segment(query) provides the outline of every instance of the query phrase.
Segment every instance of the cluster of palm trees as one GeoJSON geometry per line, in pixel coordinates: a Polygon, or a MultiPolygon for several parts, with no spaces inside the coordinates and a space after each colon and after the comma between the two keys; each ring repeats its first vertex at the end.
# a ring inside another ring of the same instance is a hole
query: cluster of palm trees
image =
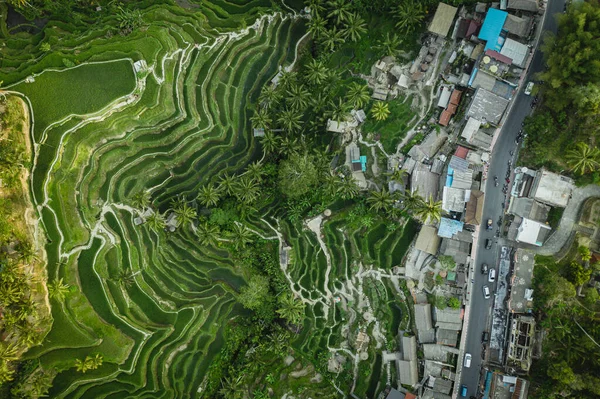
{"type": "Polygon", "coordinates": [[[371,210],[378,212],[392,213],[394,208],[402,210],[410,215],[417,220],[425,224],[432,222],[440,222],[442,214],[441,201],[435,201],[431,196],[426,200],[416,191],[412,193],[408,192],[401,194],[397,192],[391,193],[385,189],[379,190],[371,190],[366,202],[370,205],[371,210]]]}
{"type": "Polygon", "coordinates": [[[573,172],[582,175],[586,173],[591,173],[600,170],[600,150],[596,146],[592,147],[586,143],[580,142],[575,145],[575,147],[567,151],[565,157],[567,163],[573,172]]]}
{"type": "Polygon", "coordinates": [[[44,321],[39,319],[37,305],[32,297],[27,277],[20,267],[20,258],[10,258],[3,254],[0,258],[0,306],[3,316],[0,322],[0,330],[5,338],[0,344],[0,384],[12,380],[14,372],[13,364],[27,348],[39,344],[41,339],[41,326],[44,321]]]}
{"type": "Polygon", "coordinates": [[[365,20],[358,13],[353,10],[352,3],[345,0],[331,0],[326,2],[321,0],[308,0],[306,4],[310,8],[311,16],[309,23],[309,29],[314,39],[320,43],[324,50],[331,52],[335,51],[338,46],[342,44],[347,40],[354,42],[359,41],[362,35],[367,32],[365,20]]]}
{"type": "Polygon", "coordinates": [[[93,356],[86,356],[84,360],[76,359],[74,365],[78,372],[85,373],[90,370],[95,370],[103,364],[103,356],[97,353],[93,356]]]}

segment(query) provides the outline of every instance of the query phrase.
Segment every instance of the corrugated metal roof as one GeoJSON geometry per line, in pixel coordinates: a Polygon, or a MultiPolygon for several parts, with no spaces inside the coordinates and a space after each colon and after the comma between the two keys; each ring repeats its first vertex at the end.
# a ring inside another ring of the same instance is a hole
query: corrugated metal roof
{"type": "Polygon", "coordinates": [[[526,45],[509,38],[505,42],[500,53],[512,59],[512,64],[523,67],[529,51],[529,47],[526,45]]]}
{"type": "Polygon", "coordinates": [[[464,224],[463,222],[453,219],[445,218],[441,218],[439,227],[438,232],[438,236],[445,238],[452,238],[453,235],[463,230],[464,224]]]}
{"type": "Polygon", "coordinates": [[[499,37],[508,14],[507,12],[499,10],[494,8],[490,8],[487,14],[482,27],[479,34],[479,39],[487,41],[485,49],[495,49],[498,42],[499,37]]]}

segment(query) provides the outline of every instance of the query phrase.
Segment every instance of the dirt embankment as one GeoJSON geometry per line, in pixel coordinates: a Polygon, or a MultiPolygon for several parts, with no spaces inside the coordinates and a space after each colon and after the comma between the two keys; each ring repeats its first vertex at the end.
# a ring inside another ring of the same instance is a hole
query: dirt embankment
{"type": "MultiPolygon", "coordinates": [[[[30,168],[23,166],[19,177],[20,183],[13,188],[0,187],[0,198],[10,198],[12,211],[8,217],[14,230],[22,233],[31,243],[36,255],[30,262],[22,262],[22,270],[28,277],[27,281],[30,286],[31,298],[36,304],[37,316],[40,320],[50,320],[51,313],[47,285],[48,278],[47,273],[47,258],[45,249],[46,239],[45,233],[41,227],[38,216],[31,199],[30,186],[30,168]]],[[[27,154],[22,158],[30,161],[33,157],[33,153],[30,132],[31,123],[29,109],[25,101],[20,97],[12,95],[6,97],[8,101],[17,101],[20,105],[22,112],[20,123],[16,125],[21,132],[13,130],[14,134],[10,138],[17,147],[24,146],[27,154]]],[[[42,323],[44,330],[44,335],[50,327],[50,323],[42,323]]]]}

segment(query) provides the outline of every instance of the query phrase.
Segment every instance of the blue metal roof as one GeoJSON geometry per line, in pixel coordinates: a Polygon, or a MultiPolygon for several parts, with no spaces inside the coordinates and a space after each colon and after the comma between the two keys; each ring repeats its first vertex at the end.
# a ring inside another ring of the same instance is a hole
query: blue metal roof
{"type": "Polygon", "coordinates": [[[363,156],[365,155],[361,156],[360,155],[360,160],[363,173],[364,172],[366,172],[367,166],[366,168],[367,160],[367,156],[363,156]]]}
{"type": "Polygon", "coordinates": [[[438,231],[438,236],[445,238],[452,238],[453,235],[459,232],[463,231],[464,223],[460,221],[452,219],[446,218],[441,218],[441,219],[438,231]]]}
{"type": "MultiPolygon", "coordinates": [[[[502,11],[494,8],[490,8],[487,14],[479,34],[479,39],[487,41],[486,42],[485,50],[490,49],[497,50],[498,41],[506,19],[508,14],[506,11],[502,11]]],[[[500,43],[500,50],[502,46],[500,43]]]]}
{"type": "Polygon", "coordinates": [[[445,186],[451,187],[453,180],[454,170],[449,165],[448,169],[445,186]]]}

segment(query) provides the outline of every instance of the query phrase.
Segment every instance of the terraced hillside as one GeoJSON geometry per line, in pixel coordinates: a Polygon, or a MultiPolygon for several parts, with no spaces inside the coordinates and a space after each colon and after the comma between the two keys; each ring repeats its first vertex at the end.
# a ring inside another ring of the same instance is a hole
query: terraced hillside
{"type": "MultiPolygon", "coordinates": [[[[264,14],[244,30],[215,30],[195,13],[176,7],[161,6],[144,9],[145,28],[128,36],[109,38],[97,31],[74,43],[61,55],[78,65],[72,67],[27,63],[12,72],[26,79],[13,83],[7,89],[23,94],[30,104],[35,122],[31,133],[35,144],[32,179],[33,196],[48,235],[48,272],[50,283],[62,281],[69,291],[52,299],[54,326],[42,345],[31,350],[26,357],[39,359],[43,367],[59,369],[49,396],[78,398],[123,397],[197,397],[209,365],[223,345],[224,323],[244,311],[233,296],[245,282],[226,251],[200,245],[190,230],[180,229],[171,235],[157,234],[145,226],[133,225],[138,212],[126,204],[135,191],[150,190],[155,207],[165,210],[175,195],[194,197],[201,185],[225,172],[236,172],[256,156],[246,112],[247,102],[257,97],[260,87],[273,76],[280,65],[293,63],[296,44],[305,32],[303,21],[289,13],[264,14]],[[74,360],[97,354],[103,357],[102,365],[83,374],[75,371],[74,360]],[[148,65],[135,72],[133,62],[141,60],[148,65]]],[[[209,23],[236,13],[247,15],[247,8],[260,11],[261,1],[244,2],[213,2],[209,23]]]]}
{"type": "MultiPolygon", "coordinates": [[[[33,122],[32,194],[48,238],[47,250],[53,326],[42,345],[32,348],[25,357],[39,361],[44,369],[58,371],[48,396],[76,398],[163,397],[192,398],[214,389],[209,380],[230,341],[228,326],[252,313],[242,306],[239,293],[252,282],[228,235],[212,240],[201,239],[202,220],[167,233],[150,225],[151,212],[171,213],[172,203],[185,197],[196,210],[195,198],[203,188],[243,171],[263,154],[252,135],[249,118],[261,90],[281,67],[296,64],[299,44],[306,33],[305,20],[285,4],[273,4],[265,0],[216,0],[208,2],[181,2],[189,8],[170,5],[150,5],[142,11],[144,24],[127,35],[114,35],[114,26],[92,29],[84,35],[71,34],[69,24],[49,23],[43,37],[13,38],[1,63],[0,80],[29,103],[33,122]],[[134,208],[132,199],[142,191],[150,194],[153,211],[144,212],[144,206],[134,208]],[[41,52],[41,41],[55,47],[48,53],[41,52]],[[92,367],[81,368],[87,358],[92,367]]],[[[289,324],[280,329],[293,336],[293,349],[269,360],[258,356],[256,373],[279,397],[288,392],[298,397],[336,397],[351,391],[360,397],[371,397],[395,380],[394,368],[382,365],[381,350],[396,350],[396,331],[407,327],[410,316],[406,301],[404,284],[391,269],[400,264],[415,232],[413,222],[391,223],[380,215],[370,222],[364,205],[332,207],[332,217],[289,222],[278,196],[264,194],[255,206],[259,210],[241,218],[253,241],[272,243],[264,249],[291,246],[291,263],[276,263],[284,285],[305,305],[302,329],[289,324]],[[359,344],[361,332],[371,337],[371,343],[359,344]],[[282,360],[291,353],[296,358],[289,363],[282,360]]],[[[266,386],[253,380],[246,383],[255,398],[266,386]]],[[[254,347],[241,357],[253,359],[254,347]]]]}

